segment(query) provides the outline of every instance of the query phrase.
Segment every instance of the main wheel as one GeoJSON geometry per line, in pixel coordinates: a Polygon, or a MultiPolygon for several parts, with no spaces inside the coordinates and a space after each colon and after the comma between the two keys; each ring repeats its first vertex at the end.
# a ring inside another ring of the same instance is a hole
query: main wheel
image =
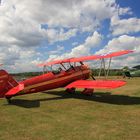
{"type": "Polygon", "coordinates": [[[67,88],[66,91],[67,93],[74,94],[75,92],[75,88],[67,88]]]}
{"type": "Polygon", "coordinates": [[[94,89],[85,88],[81,93],[85,95],[92,96],[94,91],[94,89]]]}

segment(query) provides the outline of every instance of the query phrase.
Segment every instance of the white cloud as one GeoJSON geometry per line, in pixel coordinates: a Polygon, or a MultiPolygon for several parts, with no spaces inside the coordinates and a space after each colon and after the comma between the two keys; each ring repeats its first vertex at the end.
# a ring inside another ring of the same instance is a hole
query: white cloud
{"type": "Polygon", "coordinates": [[[119,11],[118,9],[119,15],[127,15],[125,14],[132,15],[133,14],[130,7],[123,8],[119,7],[119,11]]]}
{"type": "MultiPolygon", "coordinates": [[[[40,53],[36,52],[37,51],[32,48],[20,48],[16,46],[10,46],[12,47],[7,47],[7,49],[4,48],[6,47],[1,47],[0,50],[0,62],[3,63],[3,67],[11,72],[15,72],[16,71],[20,72],[31,71],[29,70],[34,71],[38,70],[38,69],[34,63],[31,62],[34,61],[34,58],[40,57],[40,53]]],[[[38,62],[42,62],[40,61],[38,60],[38,62]]]]}
{"type": "Polygon", "coordinates": [[[74,46],[78,45],[78,42],[74,42],[73,41],[72,46],[74,46]]]}
{"type": "Polygon", "coordinates": [[[75,57],[81,56],[90,55],[90,50],[93,48],[98,47],[98,46],[100,43],[102,39],[102,35],[100,34],[96,31],[91,35],[92,36],[87,37],[84,43],[77,46],[73,48],[72,48],[71,52],[67,53],[66,53],[62,55],[61,56],[56,54],[54,55],[50,55],[48,61],[50,61],[56,59],[61,59],[75,57]]]}
{"type": "Polygon", "coordinates": [[[117,16],[115,16],[111,18],[111,26],[112,34],[115,35],[129,34],[130,33],[140,32],[140,19],[134,17],[132,18],[125,19],[121,19],[117,16]]]}
{"type": "MultiPolygon", "coordinates": [[[[111,19],[115,15],[122,15],[131,13],[131,10],[128,8],[122,8],[117,5],[115,0],[69,0],[36,0],[38,1],[32,0],[21,0],[23,1],[15,0],[3,0],[0,9],[0,61],[6,65],[8,70],[12,71],[29,71],[34,69],[33,64],[41,61],[39,57],[41,58],[37,51],[43,41],[46,40],[51,43],[67,40],[77,35],[77,33],[86,32],[94,33],[93,36],[88,37],[83,44],[80,45],[73,48],[70,53],[66,53],[65,56],[70,57],[76,55],[85,55],[90,54],[90,50],[100,43],[101,39],[101,35],[97,32],[93,32],[101,27],[101,23],[106,19],[111,19]],[[46,30],[41,28],[41,24],[47,24],[48,28],[46,30]]],[[[54,55],[49,57],[57,57],[56,52],[53,52],[54,55]]],[[[114,24],[112,24],[113,30],[114,28],[114,24]]]]}
{"type": "Polygon", "coordinates": [[[53,55],[62,53],[63,50],[64,52],[64,48],[65,47],[61,46],[58,45],[55,50],[50,51],[49,50],[48,55],[53,55]]]}
{"type": "Polygon", "coordinates": [[[73,48],[69,54],[71,57],[79,56],[84,55],[82,56],[86,55],[89,55],[90,54],[90,50],[95,47],[99,47],[98,46],[100,43],[102,39],[101,33],[100,35],[97,31],[95,31],[92,36],[87,37],[87,40],[86,38],[85,43],[80,45],[73,48]]]}
{"type": "Polygon", "coordinates": [[[66,33],[63,28],[59,30],[57,29],[52,28],[50,29],[44,30],[43,33],[44,31],[44,36],[46,36],[49,42],[50,43],[54,43],[54,42],[67,40],[76,35],[77,31],[77,29],[69,29],[66,33]]]}
{"type": "MultiPolygon", "coordinates": [[[[99,28],[100,23],[102,20],[111,18],[114,14],[116,14],[119,8],[117,6],[115,2],[115,0],[93,0],[83,0],[79,1],[75,0],[70,1],[64,0],[59,0],[59,2],[56,0],[45,0],[47,1],[41,0],[36,1],[28,0],[29,1],[25,0],[20,1],[16,0],[7,1],[5,0],[0,8],[0,18],[1,24],[0,33],[4,33],[3,36],[4,36],[3,41],[4,42],[5,38],[7,38],[6,42],[13,43],[17,43],[20,45],[36,45],[42,41],[43,37],[48,39],[49,42],[60,41],[68,39],[72,36],[75,36],[77,30],[82,31],[89,31],[93,32],[98,26],[99,28]],[[40,30],[40,24],[44,24],[43,23],[48,25],[50,29],[46,30],[46,34],[45,35],[44,31],[40,30]],[[64,33],[63,28],[68,28],[68,31],[64,33]],[[55,29],[53,28],[57,26],[59,30],[55,29]],[[56,34],[56,40],[54,36],[55,36],[56,34]]],[[[120,12],[121,11],[126,8],[121,8],[120,12]]],[[[125,12],[121,12],[119,13],[123,13],[125,12]]]]}
{"type": "Polygon", "coordinates": [[[114,38],[108,42],[108,43],[103,49],[99,50],[96,54],[106,54],[106,53],[118,51],[123,50],[134,50],[134,53],[118,57],[117,57],[113,59],[113,64],[112,62],[113,67],[122,67],[126,65],[129,66],[134,66],[139,64],[140,62],[139,55],[140,57],[140,37],[129,36],[127,35],[124,35],[120,36],[118,38],[114,38]]]}

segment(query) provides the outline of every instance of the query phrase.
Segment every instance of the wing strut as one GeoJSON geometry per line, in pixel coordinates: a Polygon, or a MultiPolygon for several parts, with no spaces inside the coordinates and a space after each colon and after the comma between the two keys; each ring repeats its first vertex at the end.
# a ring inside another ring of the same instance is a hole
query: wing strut
{"type": "Polygon", "coordinates": [[[99,71],[98,78],[100,78],[102,70],[103,70],[105,78],[106,80],[109,74],[110,68],[112,57],[110,57],[108,65],[108,68],[105,67],[107,67],[105,62],[104,58],[101,59],[100,70],[99,71]]]}
{"type": "Polygon", "coordinates": [[[107,72],[107,75],[106,76],[108,77],[110,69],[111,62],[112,58],[110,58],[109,61],[107,72]]]}
{"type": "Polygon", "coordinates": [[[100,70],[99,71],[98,78],[100,78],[102,70],[103,70],[105,78],[105,80],[107,76],[106,67],[106,66],[104,58],[102,58],[101,61],[100,70]]]}
{"type": "Polygon", "coordinates": [[[100,77],[102,69],[102,59],[100,59],[101,61],[100,68],[98,76],[98,79],[100,77]]]}
{"type": "Polygon", "coordinates": [[[106,79],[106,67],[104,58],[102,59],[103,63],[103,66],[105,79],[106,79]]]}

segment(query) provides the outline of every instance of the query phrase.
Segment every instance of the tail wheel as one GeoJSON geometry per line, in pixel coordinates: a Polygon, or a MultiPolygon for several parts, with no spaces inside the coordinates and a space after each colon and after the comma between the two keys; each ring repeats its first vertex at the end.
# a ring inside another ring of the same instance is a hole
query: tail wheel
{"type": "Polygon", "coordinates": [[[6,97],[8,104],[9,104],[13,103],[11,101],[11,97],[6,97]]]}

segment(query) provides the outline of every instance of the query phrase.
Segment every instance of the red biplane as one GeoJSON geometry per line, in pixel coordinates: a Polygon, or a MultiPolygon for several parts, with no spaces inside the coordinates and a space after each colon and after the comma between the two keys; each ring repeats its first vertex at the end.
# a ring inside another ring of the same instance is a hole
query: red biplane
{"type": "Polygon", "coordinates": [[[0,70],[0,98],[6,98],[10,104],[11,100],[11,97],[21,95],[32,93],[35,93],[47,90],[49,90],[57,88],[64,87],[68,93],[74,93],[76,88],[84,88],[84,90],[80,93],[88,95],[92,95],[94,89],[98,88],[99,89],[108,89],[117,88],[122,86],[126,84],[126,82],[121,80],[97,80],[92,76],[93,80],[87,80],[90,76],[91,71],[88,66],[83,63],[83,61],[94,60],[98,59],[101,60],[101,68],[99,73],[99,77],[102,67],[104,71],[106,77],[108,76],[111,60],[114,57],[126,54],[133,52],[134,51],[128,50],[123,50],[125,51],[114,52],[109,54],[103,55],[98,55],[86,56],[75,58],[71,58],[62,60],[58,60],[50,62],[40,64],[38,65],[44,67],[44,69],[48,66],[59,64],[59,66],[61,66],[58,71],[47,71],[42,74],[42,75],[37,76],[18,82],[10,75],[4,70],[0,70]],[[110,58],[110,59],[107,71],[105,68],[105,63],[104,59],[106,58],[110,58]]]}

